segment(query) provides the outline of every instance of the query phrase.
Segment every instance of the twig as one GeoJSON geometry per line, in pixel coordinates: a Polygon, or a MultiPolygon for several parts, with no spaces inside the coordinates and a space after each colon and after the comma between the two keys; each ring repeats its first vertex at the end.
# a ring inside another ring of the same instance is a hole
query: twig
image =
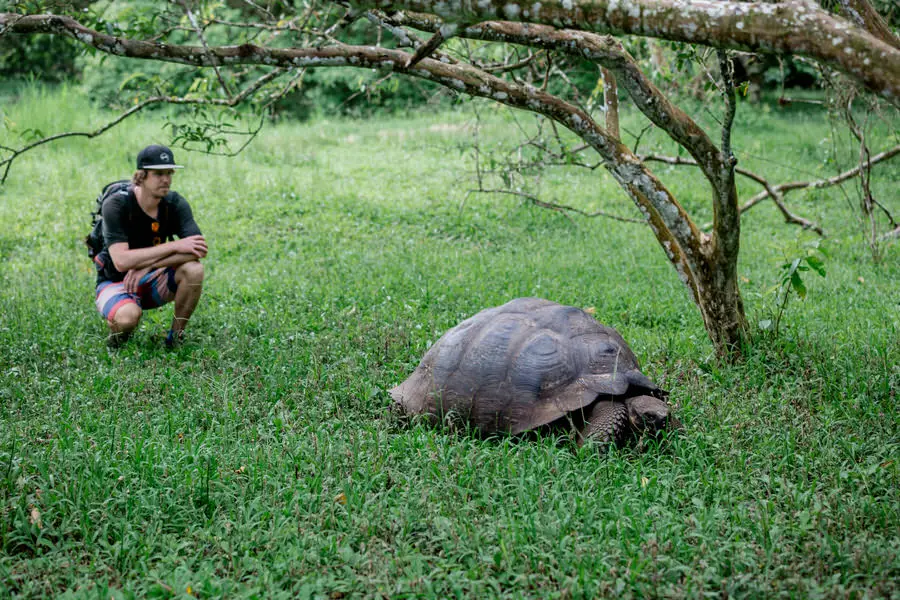
{"type": "Polygon", "coordinates": [[[811,229],[821,236],[826,237],[823,228],[815,223],[797,215],[789,211],[784,202],[782,194],[775,190],[768,181],[764,181],[763,184],[773,201],[784,217],[786,222],[799,225],[804,229],[811,229]]]}
{"type": "Polygon", "coordinates": [[[23,154],[39,146],[62,139],[70,137],[80,137],[93,138],[101,135],[133,115],[154,104],[164,103],[171,104],[201,104],[231,107],[235,106],[257,91],[263,86],[284,72],[284,69],[274,69],[258,79],[239,94],[227,100],[223,99],[206,99],[168,96],[154,96],[146,99],[132,107],[104,125],[92,131],[80,132],[64,132],[45,137],[18,149],[4,146],[0,146],[0,150],[9,152],[10,156],[0,161],[0,166],[3,170],[3,175],[0,179],[0,185],[6,182],[13,162],[23,154]]]}
{"type": "Polygon", "coordinates": [[[268,108],[278,100],[287,94],[305,74],[307,69],[305,68],[299,70],[295,76],[290,79],[281,90],[275,93],[271,94],[266,102],[263,106],[264,108],[268,108]]]}
{"type": "Polygon", "coordinates": [[[368,95],[370,90],[377,87],[377,86],[391,78],[396,73],[392,72],[388,72],[388,73],[370,84],[365,85],[363,89],[355,92],[342,101],[339,106],[342,107],[347,105],[357,97],[363,94],[367,94],[367,98],[371,98],[368,95]]]}
{"type": "Polygon", "coordinates": [[[406,63],[405,68],[409,69],[422,60],[428,57],[440,47],[440,46],[452,33],[445,35],[445,27],[448,27],[447,32],[455,31],[456,25],[442,25],[440,29],[432,35],[432,37],[423,44],[416,48],[415,52],[406,63]]]}
{"type": "Polygon", "coordinates": [[[553,67],[553,73],[555,74],[565,81],[571,90],[576,105],[584,111],[589,112],[583,101],[578,88],[564,71],[555,65],[553,67]]]}
{"type": "Polygon", "coordinates": [[[244,3],[248,5],[267,16],[270,20],[274,20],[275,17],[269,10],[258,5],[251,0],[243,0],[244,3]]]}
{"type": "Polygon", "coordinates": [[[632,150],[634,154],[638,153],[639,146],[642,139],[645,134],[654,127],[654,123],[649,123],[642,128],[639,134],[635,135],[626,129],[626,132],[635,137],[635,141],[632,150]]]}
{"type": "Polygon", "coordinates": [[[349,26],[360,17],[359,13],[351,9],[347,9],[347,12],[337,21],[325,30],[324,35],[329,37],[333,35],[336,30],[340,28],[349,26]]]}
{"type": "Polygon", "coordinates": [[[640,224],[646,224],[644,220],[628,218],[608,213],[603,211],[587,212],[577,208],[553,202],[544,201],[530,194],[513,190],[499,189],[472,189],[467,192],[466,197],[473,193],[494,193],[511,195],[521,197],[528,200],[538,206],[559,212],[565,216],[574,224],[576,224],[569,213],[575,213],[588,218],[603,217],[622,222],[640,224]]]}
{"type": "MultiPolygon", "coordinates": [[[[396,38],[398,47],[410,47],[415,49],[417,53],[427,43],[416,35],[408,31],[401,26],[392,21],[389,17],[377,11],[367,11],[364,16],[371,22],[379,27],[388,31],[396,38]]],[[[429,51],[429,55],[433,55],[437,59],[450,64],[458,64],[457,60],[444,53],[438,51],[437,46],[429,51]]]]}
{"type": "Polygon", "coordinates": [[[222,26],[240,29],[258,29],[268,31],[277,32],[292,31],[296,32],[300,30],[295,23],[296,19],[285,21],[283,25],[265,23],[243,22],[237,22],[227,21],[216,18],[211,18],[207,21],[211,24],[222,25],[222,26]]]}
{"type": "Polygon", "coordinates": [[[217,65],[216,64],[204,34],[195,16],[187,3],[187,0],[179,0],[179,3],[183,8],[203,47],[209,57],[211,65],[226,96],[231,98],[232,94],[217,65]]]}
{"type": "Polygon", "coordinates": [[[540,86],[541,91],[546,91],[548,86],[551,73],[554,64],[552,55],[548,51],[547,56],[547,60],[546,69],[543,77],[543,81],[541,87],[540,86]]]}
{"type": "Polygon", "coordinates": [[[476,62],[475,66],[486,72],[493,73],[505,73],[520,69],[530,64],[537,57],[541,55],[541,51],[537,53],[531,53],[524,59],[512,64],[494,65],[483,65],[476,62]]]}

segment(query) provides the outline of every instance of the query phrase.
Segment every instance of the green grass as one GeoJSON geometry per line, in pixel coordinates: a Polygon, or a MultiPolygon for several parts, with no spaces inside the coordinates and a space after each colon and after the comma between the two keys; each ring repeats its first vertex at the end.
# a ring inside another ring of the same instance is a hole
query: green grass
{"type": "MultiPolygon", "coordinates": [[[[809,297],[789,304],[779,337],[757,335],[740,364],[716,364],[698,312],[647,228],[605,220],[574,220],[504,197],[473,196],[458,210],[471,179],[469,116],[447,113],[370,121],[327,121],[270,128],[243,154],[233,159],[177,152],[185,165],[174,186],[189,199],[210,246],[203,297],[185,346],[169,354],[161,346],[172,308],[149,312],[134,339],[118,351],[106,350],[104,324],[92,306],[94,276],[81,244],[94,198],[102,183],[128,175],[139,147],[166,138],[159,119],[134,120],[94,141],[67,140],[22,157],[0,197],[0,596],[143,597],[287,597],[887,597],[900,595],[900,446],[897,392],[900,387],[900,252],[890,245],[881,264],[872,263],[847,200],[835,189],[788,195],[795,210],[822,222],[829,233],[826,279],[808,276],[809,297]],[[650,376],[670,390],[686,429],[664,449],[625,450],[605,456],[552,440],[483,439],[388,418],[386,390],[403,380],[441,332],[481,309],[527,294],[594,309],[599,320],[620,330],[650,376]]],[[[831,131],[816,111],[763,112],[742,107],[735,145],[742,165],[781,181],[835,173],[823,160],[831,131]]],[[[745,215],[740,270],[748,316],[754,324],[773,315],[780,264],[814,236],[786,226],[768,202],[745,215]]],[[[15,125],[50,131],[96,126],[105,120],[73,90],[26,90],[0,108],[15,125]]],[[[534,189],[544,198],[633,216],[635,212],[608,175],[567,171],[549,173],[534,189]]],[[[701,223],[708,217],[708,188],[691,170],[655,168],[701,223]]],[[[900,164],[879,168],[875,193],[899,213],[900,164]]],[[[514,144],[513,127],[502,113],[493,113],[481,136],[490,144],[514,144]]],[[[658,134],[643,141],[642,149],[671,150],[658,134]]],[[[14,134],[0,129],[0,144],[11,144],[14,134]]],[[[639,131],[639,118],[628,114],[626,126],[639,131]]],[[[892,143],[888,127],[877,142],[892,143]]]]}

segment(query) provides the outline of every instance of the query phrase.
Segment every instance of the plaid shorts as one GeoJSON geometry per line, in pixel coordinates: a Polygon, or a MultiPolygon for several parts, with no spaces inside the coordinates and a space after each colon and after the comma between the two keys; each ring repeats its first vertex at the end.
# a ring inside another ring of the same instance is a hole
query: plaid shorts
{"type": "Polygon", "coordinates": [[[133,294],[125,291],[123,282],[114,283],[108,280],[97,285],[95,304],[98,310],[107,320],[111,322],[119,308],[132,302],[145,310],[159,307],[173,300],[178,286],[175,281],[175,268],[168,267],[152,270],[142,277],[138,285],[137,293],[133,294]]]}

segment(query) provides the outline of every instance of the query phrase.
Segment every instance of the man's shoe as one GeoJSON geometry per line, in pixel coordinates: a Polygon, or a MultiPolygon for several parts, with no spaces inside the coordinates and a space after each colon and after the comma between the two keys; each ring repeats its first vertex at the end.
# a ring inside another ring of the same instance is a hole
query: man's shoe
{"type": "Polygon", "coordinates": [[[116,349],[120,347],[130,339],[131,332],[114,332],[109,335],[107,339],[107,346],[112,349],[116,349]]]}
{"type": "Polygon", "coordinates": [[[181,345],[184,341],[185,335],[183,330],[176,332],[170,329],[167,334],[165,341],[165,345],[166,349],[171,350],[176,348],[181,345]]]}

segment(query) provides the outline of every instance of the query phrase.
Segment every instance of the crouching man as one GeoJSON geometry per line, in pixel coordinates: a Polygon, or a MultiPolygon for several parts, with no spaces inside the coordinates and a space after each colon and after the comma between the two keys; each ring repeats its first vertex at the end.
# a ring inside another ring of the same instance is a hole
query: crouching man
{"type": "Polygon", "coordinates": [[[165,343],[167,348],[173,348],[183,340],[185,327],[201,296],[204,270],[199,260],[207,255],[207,244],[194,219],[188,202],[176,192],[170,190],[174,170],[183,168],[175,163],[172,151],[164,146],[152,145],[138,153],[136,169],[130,185],[105,199],[102,206],[102,225],[104,248],[94,259],[98,268],[95,306],[108,321],[110,333],[108,343],[114,348],[125,342],[138,325],[143,311],[159,307],[174,300],[174,316],[165,343]]]}

